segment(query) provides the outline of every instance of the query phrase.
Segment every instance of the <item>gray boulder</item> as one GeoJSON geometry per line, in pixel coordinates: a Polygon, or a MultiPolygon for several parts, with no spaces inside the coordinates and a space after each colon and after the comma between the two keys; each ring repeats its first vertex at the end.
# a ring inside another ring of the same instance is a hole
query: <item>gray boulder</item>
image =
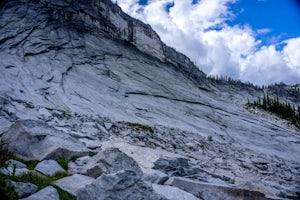
{"type": "Polygon", "coordinates": [[[208,200],[214,199],[215,200],[233,200],[231,199],[240,200],[248,199],[263,200],[267,200],[267,199],[263,193],[256,191],[247,190],[238,188],[230,187],[202,182],[180,177],[173,177],[168,180],[166,184],[177,187],[192,194],[201,199],[208,200]]]}
{"type": "Polygon", "coordinates": [[[88,162],[88,161],[92,159],[90,156],[85,156],[83,157],[78,158],[73,162],[74,161],[70,161],[68,164],[68,172],[72,174],[81,173],[83,169],[86,165],[88,162]]]}
{"type": "Polygon", "coordinates": [[[142,181],[138,175],[133,171],[127,170],[123,170],[113,174],[105,174],[100,177],[90,185],[88,185],[82,189],[77,192],[77,200],[105,200],[110,199],[119,200],[132,199],[155,200],[161,200],[165,198],[154,192],[151,186],[142,181]]]}
{"type": "Polygon", "coordinates": [[[25,198],[21,200],[59,200],[59,195],[57,191],[54,187],[50,186],[49,186],[45,188],[34,194],[33,194],[26,198],[25,198]]]}
{"type": "Polygon", "coordinates": [[[117,148],[109,148],[100,152],[91,159],[83,170],[82,173],[92,177],[96,178],[103,174],[103,173],[106,174],[115,173],[121,170],[130,170],[135,171],[135,172],[138,176],[142,176],[142,171],[137,163],[132,158],[128,156],[117,148]]]}
{"type": "Polygon", "coordinates": [[[78,174],[76,174],[74,175],[60,179],[52,183],[57,186],[63,190],[75,196],[76,196],[77,191],[83,188],[87,185],[91,184],[95,179],[94,179],[90,177],[78,174]]]}
{"type": "Polygon", "coordinates": [[[161,195],[170,200],[199,200],[199,199],[190,193],[187,192],[176,187],[173,187],[164,185],[152,184],[154,191],[161,195]]]}
{"type": "Polygon", "coordinates": [[[143,179],[145,181],[158,184],[164,184],[168,179],[168,175],[167,175],[164,173],[158,170],[150,169],[146,168],[146,170],[144,167],[143,172],[142,180],[143,179]]]}
{"type": "Polygon", "coordinates": [[[35,170],[41,172],[42,174],[52,176],[59,172],[67,172],[54,160],[45,160],[37,164],[37,167],[36,165],[35,170]]]}
{"type": "Polygon", "coordinates": [[[162,171],[166,173],[171,174],[175,176],[182,176],[189,175],[191,172],[190,168],[191,168],[188,162],[188,159],[184,158],[159,158],[158,160],[154,162],[154,166],[153,169],[161,170],[162,171]]]}
{"type": "Polygon", "coordinates": [[[6,148],[11,152],[13,152],[16,156],[26,160],[33,160],[56,159],[63,157],[69,159],[74,156],[82,156],[88,154],[88,150],[83,143],[82,143],[68,135],[68,134],[58,130],[48,125],[44,122],[32,120],[21,120],[23,121],[18,121],[11,126],[9,130],[2,135],[1,140],[5,149],[6,148]]]}
{"type": "Polygon", "coordinates": [[[21,198],[27,197],[32,194],[36,192],[38,188],[37,186],[31,183],[16,182],[9,180],[7,180],[6,183],[6,187],[12,187],[14,190],[18,195],[21,198]]]}

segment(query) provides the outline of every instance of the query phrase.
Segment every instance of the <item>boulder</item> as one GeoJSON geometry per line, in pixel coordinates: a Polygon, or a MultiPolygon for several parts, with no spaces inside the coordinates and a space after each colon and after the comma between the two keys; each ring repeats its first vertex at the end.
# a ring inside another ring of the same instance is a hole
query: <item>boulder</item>
{"type": "Polygon", "coordinates": [[[157,169],[165,172],[166,173],[172,173],[172,175],[177,176],[183,176],[191,174],[189,169],[191,168],[188,162],[188,159],[186,158],[159,158],[158,160],[154,162],[154,166],[153,169],[157,169]]]}
{"type": "Polygon", "coordinates": [[[63,157],[70,159],[74,156],[83,156],[88,154],[88,150],[83,143],[82,143],[68,135],[68,134],[58,130],[50,126],[44,122],[32,120],[22,120],[14,123],[7,132],[4,133],[1,138],[1,142],[4,144],[3,147],[14,153],[16,156],[21,158],[25,160],[33,160],[56,159],[63,157]]]}
{"type": "Polygon", "coordinates": [[[95,179],[90,177],[78,174],[76,174],[74,175],[60,179],[52,183],[57,186],[63,190],[75,196],[76,196],[77,191],[83,188],[87,185],[91,184],[95,179]]]}
{"type": "Polygon", "coordinates": [[[199,200],[198,198],[191,194],[187,192],[176,187],[173,187],[164,185],[152,184],[152,186],[155,192],[163,196],[167,199],[172,200],[199,200]]]}
{"type": "Polygon", "coordinates": [[[154,192],[153,188],[149,185],[142,181],[140,177],[133,171],[127,170],[123,170],[113,174],[104,174],[91,184],[82,189],[77,192],[77,200],[103,200],[112,199],[116,200],[131,199],[157,200],[167,199],[154,192]]]}
{"type": "Polygon", "coordinates": [[[21,200],[59,200],[59,195],[57,191],[54,187],[50,186],[49,186],[45,188],[34,194],[33,194],[26,198],[25,198],[21,200]]]}
{"type": "Polygon", "coordinates": [[[32,194],[36,192],[38,188],[37,186],[31,183],[15,182],[10,180],[6,180],[6,187],[12,187],[14,190],[18,195],[21,198],[27,197],[32,194]]]}
{"type": "Polygon", "coordinates": [[[104,128],[105,126],[106,130],[110,130],[112,128],[113,124],[109,122],[104,122],[104,128]]]}
{"type": "Polygon", "coordinates": [[[67,172],[54,160],[45,160],[37,164],[37,167],[36,165],[35,170],[41,172],[42,174],[52,176],[59,172],[67,172]]]}
{"type": "Polygon", "coordinates": [[[132,158],[128,156],[117,148],[108,148],[100,152],[90,159],[86,166],[83,170],[82,173],[92,177],[96,178],[103,174],[103,173],[107,174],[114,173],[121,170],[130,170],[135,171],[135,172],[138,176],[142,176],[142,171],[139,166],[132,158]]]}
{"type": "Polygon", "coordinates": [[[168,180],[168,175],[158,170],[151,169],[145,168],[143,170],[143,174],[142,179],[145,181],[153,183],[162,184],[168,180]]]}
{"type": "Polygon", "coordinates": [[[83,157],[78,158],[73,162],[74,161],[70,161],[68,164],[68,172],[72,174],[81,173],[83,169],[86,165],[88,162],[88,161],[92,159],[90,156],[85,156],[83,157]]]}
{"type": "Polygon", "coordinates": [[[192,180],[187,178],[177,177],[171,177],[166,183],[166,184],[177,187],[183,190],[192,194],[201,199],[208,200],[212,199],[217,200],[229,200],[233,199],[238,200],[250,199],[261,200],[267,200],[267,199],[264,194],[257,191],[253,191],[242,189],[220,185],[213,184],[197,181],[192,180]]]}

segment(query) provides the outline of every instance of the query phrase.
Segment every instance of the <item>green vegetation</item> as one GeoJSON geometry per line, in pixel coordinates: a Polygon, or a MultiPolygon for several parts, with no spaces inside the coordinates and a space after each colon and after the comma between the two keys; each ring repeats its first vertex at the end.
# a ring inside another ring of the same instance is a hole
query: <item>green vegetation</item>
{"type": "Polygon", "coordinates": [[[7,178],[7,176],[0,173],[0,199],[10,199],[15,200],[13,199],[18,199],[18,194],[11,188],[10,187],[6,187],[6,185],[5,181],[7,178]]]}
{"type": "Polygon", "coordinates": [[[38,163],[40,161],[36,160],[30,160],[26,161],[22,159],[14,157],[12,159],[19,161],[25,164],[29,170],[33,170],[38,163]]]}
{"type": "Polygon", "coordinates": [[[253,83],[249,82],[242,82],[241,80],[230,78],[232,77],[226,76],[224,76],[220,75],[222,76],[215,75],[217,76],[212,75],[207,77],[211,82],[221,84],[228,83],[232,85],[238,85],[242,86],[247,87],[258,89],[263,89],[264,87],[265,86],[260,87],[262,86],[254,85],[253,83]]]}
{"type": "Polygon", "coordinates": [[[55,187],[57,190],[59,194],[60,198],[60,200],[76,200],[76,197],[72,195],[65,191],[64,191],[57,187],[55,187]]]}
{"type": "Polygon", "coordinates": [[[138,123],[124,122],[122,123],[130,127],[135,130],[146,131],[153,133],[154,131],[152,127],[145,125],[140,124],[138,123]]]}
{"type": "Polygon", "coordinates": [[[63,168],[67,171],[68,169],[68,160],[65,158],[60,158],[56,160],[61,166],[63,168]]]}
{"type": "MultiPolygon", "coordinates": [[[[19,199],[17,193],[12,189],[14,188],[7,187],[5,181],[7,180],[11,180],[17,182],[28,182],[37,185],[39,190],[51,185],[52,182],[65,177],[69,175],[65,172],[61,172],[57,173],[53,176],[45,176],[37,172],[32,171],[32,172],[22,174],[17,176],[13,175],[12,176],[6,175],[0,173],[0,199],[5,199],[12,200],[19,199]]],[[[10,160],[11,159],[17,160],[25,164],[26,164],[28,169],[33,170],[39,161],[33,160],[29,161],[25,161],[21,159],[17,158],[11,153],[7,150],[2,148],[3,146],[2,144],[0,147],[0,168],[3,167],[7,167],[6,161],[10,160]]],[[[77,198],[58,188],[56,188],[60,196],[60,199],[65,200],[74,200],[77,198]]],[[[68,164],[68,160],[65,158],[61,158],[56,161],[63,167],[63,168],[67,170],[68,164]]]]}
{"type": "MultiPolygon", "coordinates": [[[[6,161],[7,161],[13,158],[15,156],[7,150],[2,148],[0,150],[0,167],[6,167],[6,161]]],[[[3,147],[2,143],[1,146],[2,147],[3,147]]]]}
{"type": "MultiPolygon", "coordinates": [[[[0,199],[18,199],[18,195],[14,191],[12,188],[6,187],[5,180],[11,180],[17,182],[27,182],[32,183],[38,186],[38,190],[40,190],[46,187],[51,185],[52,182],[65,177],[69,175],[66,173],[58,173],[53,176],[45,176],[40,174],[36,172],[28,172],[30,173],[25,173],[18,176],[9,176],[1,174],[0,175],[0,199]]],[[[76,198],[66,192],[57,190],[61,196],[60,195],[60,199],[74,199],[76,198]]]]}
{"type": "Polygon", "coordinates": [[[39,190],[44,188],[50,185],[51,183],[54,179],[53,177],[45,176],[39,174],[35,172],[28,172],[30,173],[25,173],[18,176],[13,176],[7,177],[11,180],[17,182],[27,182],[32,183],[36,185],[37,185],[39,190]]]}
{"type": "Polygon", "coordinates": [[[297,110],[296,107],[287,102],[280,102],[278,97],[274,98],[269,97],[269,95],[267,94],[261,99],[262,98],[258,97],[258,100],[253,103],[248,102],[247,106],[252,106],[257,107],[266,111],[272,112],[273,113],[277,115],[281,118],[287,120],[297,127],[299,130],[300,128],[300,107],[298,106],[297,110]]]}
{"type": "Polygon", "coordinates": [[[286,198],[289,199],[298,199],[299,200],[300,198],[300,192],[296,192],[296,194],[294,195],[287,195],[286,198]]]}
{"type": "Polygon", "coordinates": [[[75,162],[78,158],[78,156],[72,156],[71,159],[72,162],[75,162]]]}

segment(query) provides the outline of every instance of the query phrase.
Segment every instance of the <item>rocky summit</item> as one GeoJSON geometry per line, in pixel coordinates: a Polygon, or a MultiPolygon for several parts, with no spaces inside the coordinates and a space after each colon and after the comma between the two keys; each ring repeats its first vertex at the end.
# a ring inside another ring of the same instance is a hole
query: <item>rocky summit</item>
{"type": "MultiPolygon", "coordinates": [[[[115,4],[108,0],[5,0],[0,2],[0,139],[2,151],[9,151],[13,156],[1,166],[0,172],[7,180],[0,184],[1,192],[8,188],[18,191],[19,198],[34,199],[62,199],[62,194],[69,194],[72,198],[83,199],[167,199],[171,200],[194,199],[216,200],[231,199],[273,199],[300,198],[300,133],[297,128],[274,115],[259,109],[245,106],[247,102],[262,97],[268,88],[263,89],[239,82],[229,81],[215,81],[206,77],[186,56],[165,45],[150,26],[128,16],[115,4]],[[19,180],[27,174],[36,176],[52,178],[50,184],[41,186],[31,185],[30,180],[19,180]],[[37,163],[32,167],[27,163],[37,163]]],[[[285,87],[273,87],[270,93],[279,92],[280,99],[286,100],[298,106],[300,101],[299,88],[290,88],[286,91],[285,87]]]]}

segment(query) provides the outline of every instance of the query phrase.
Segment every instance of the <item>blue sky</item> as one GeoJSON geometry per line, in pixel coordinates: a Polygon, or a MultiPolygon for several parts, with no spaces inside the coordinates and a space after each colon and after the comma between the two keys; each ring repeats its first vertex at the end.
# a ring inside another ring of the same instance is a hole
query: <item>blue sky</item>
{"type": "Polygon", "coordinates": [[[300,0],[111,0],[117,3],[128,14],[143,21],[151,26],[160,36],[162,40],[168,45],[185,54],[202,70],[209,75],[227,75],[234,78],[252,82],[258,84],[268,84],[276,82],[284,82],[292,84],[296,83],[300,83],[300,0]]]}
{"type": "Polygon", "coordinates": [[[236,3],[233,3],[230,7],[236,15],[235,20],[229,20],[228,23],[229,25],[242,24],[248,24],[254,29],[262,29],[266,28],[271,31],[260,37],[265,44],[272,43],[275,38],[279,41],[300,36],[300,14],[299,1],[295,0],[240,0],[236,3]]]}

